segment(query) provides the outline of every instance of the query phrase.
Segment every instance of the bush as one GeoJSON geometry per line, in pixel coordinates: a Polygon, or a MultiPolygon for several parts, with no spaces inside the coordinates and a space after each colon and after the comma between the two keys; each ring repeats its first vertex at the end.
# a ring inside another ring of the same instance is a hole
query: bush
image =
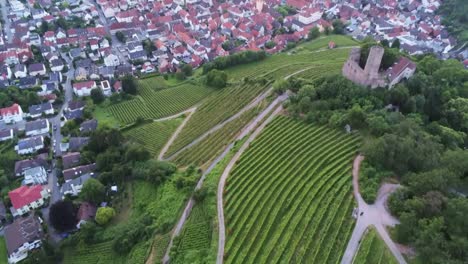
{"type": "Polygon", "coordinates": [[[96,213],[95,220],[99,225],[106,225],[115,215],[116,214],[114,209],[110,207],[99,207],[96,213]]]}
{"type": "Polygon", "coordinates": [[[207,84],[210,86],[217,88],[223,88],[226,86],[227,82],[227,75],[225,72],[214,69],[215,70],[211,70],[207,75],[207,84]]]}

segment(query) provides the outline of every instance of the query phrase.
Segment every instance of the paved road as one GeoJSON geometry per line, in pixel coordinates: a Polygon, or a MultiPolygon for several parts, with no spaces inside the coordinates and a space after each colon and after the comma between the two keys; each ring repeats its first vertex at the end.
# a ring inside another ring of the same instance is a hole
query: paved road
{"type": "Polygon", "coordinates": [[[353,190],[354,196],[358,203],[358,219],[350,240],[345,251],[341,264],[351,264],[358,249],[362,238],[365,232],[370,226],[374,226],[381,237],[398,262],[402,264],[406,264],[405,260],[399,251],[397,247],[388,234],[385,226],[394,226],[399,223],[397,219],[390,215],[385,206],[388,196],[399,187],[399,185],[393,184],[383,184],[378,193],[377,198],[375,203],[370,205],[365,202],[359,192],[359,183],[358,181],[360,164],[364,158],[362,155],[358,155],[355,159],[353,165],[353,190]]]}
{"type": "MultiPolygon", "coordinates": [[[[235,165],[243,153],[249,146],[251,142],[255,139],[266,126],[267,124],[271,122],[278,113],[283,109],[281,103],[266,120],[253,132],[247,140],[233,157],[226,167],[222,174],[218,185],[217,194],[217,205],[218,227],[219,234],[218,243],[217,264],[223,263],[224,256],[225,238],[225,223],[224,218],[223,197],[223,193],[225,184],[228,176],[235,165]]],[[[269,107],[262,112],[262,114],[257,117],[256,121],[259,122],[270,112],[272,108],[276,106],[287,98],[287,94],[285,94],[280,98],[276,99],[269,107]]],[[[252,128],[257,126],[252,124],[247,127],[252,128]]]]}
{"type": "Polygon", "coordinates": [[[6,0],[0,0],[0,3],[2,7],[1,9],[2,15],[2,17],[5,23],[3,26],[4,33],[5,33],[8,39],[7,41],[8,43],[12,43],[13,39],[13,34],[11,31],[11,21],[7,18],[9,9],[9,7],[7,4],[6,0]]]}

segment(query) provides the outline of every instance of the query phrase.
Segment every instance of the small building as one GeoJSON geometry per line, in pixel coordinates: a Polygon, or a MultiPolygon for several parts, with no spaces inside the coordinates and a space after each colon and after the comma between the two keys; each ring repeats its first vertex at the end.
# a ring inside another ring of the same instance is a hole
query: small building
{"type": "Polygon", "coordinates": [[[66,110],[67,111],[73,112],[74,111],[84,110],[86,103],[83,101],[76,100],[74,101],[69,102],[68,106],[66,110]]]}
{"type": "Polygon", "coordinates": [[[16,78],[23,78],[27,76],[27,67],[23,64],[16,64],[14,67],[14,74],[16,78]]]}
{"type": "Polygon", "coordinates": [[[42,63],[32,63],[34,64],[30,64],[28,68],[29,74],[32,76],[45,76],[46,74],[46,68],[44,64],[42,63]]]}
{"type": "Polygon", "coordinates": [[[76,196],[80,193],[84,183],[91,178],[91,174],[86,173],[74,179],[67,181],[62,185],[61,190],[62,195],[63,199],[64,199],[66,195],[76,196]]]}
{"type": "Polygon", "coordinates": [[[0,109],[0,113],[3,121],[6,123],[14,123],[19,122],[23,120],[23,112],[21,106],[15,103],[12,106],[0,109]]]}
{"type": "Polygon", "coordinates": [[[94,219],[96,214],[97,208],[93,205],[87,202],[83,202],[82,204],[81,202],[77,215],[77,219],[78,221],[77,228],[80,229],[81,225],[89,221],[94,219]]]}
{"type": "Polygon", "coordinates": [[[43,235],[43,231],[41,226],[41,222],[38,217],[32,215],[27,217],[22,218],[18,218],[11,224],[6,227],[4,232],[6,243],[8,255],[8,263],[12,264],[17,263],[24,259],[28,257],[28,252],[34,249],[40,248],[42,244],[43,235]]]}
{"type": "Polygon", "coordinates": [[[34,136],[36,137],[32,137],[19,140],[16,146],[15,145],[15,149],[19,155],[23,155],[30,154],[34,153],[44,148],[44,140],[42,136],[34,136]]]}
{"type": "Polygon", "coordinates": [[[70,153],[69,153],[62,155],[62,165],[63,169],[68,169],[79,165],[81,161],[80,160],[81,156],[80,152],[72,152],[70,153]]]}
{"type": "Polygon", "coordinates": [[[48,133],[50,129],[50,125],[48,119],[38,119],[40,120],[30,121],[32,122],[27,122],[25,126],[25,132],[26,136],[31,136],[42,135],[48,133]]]}
{"type": "Polygon", "coordinates": [[[416,64],[407,58],[405,57],[401,57],[392,67],[387,70],[387,76],[389,83],[389,87],[391,88],[398,83],[404,79],[407,79],[411,77],[415,72],[416,68],[416,64]]]}
{"type": "Polygon", "coordinates": [[[13,129],[1,129],[0,132],[0,141],[5,141],[13,139],[14,136],[13,129]]]}
{"type": "Polygon", "coordinates": [[[15,165],[15,176],[19,177],[20,176],[24,175],[24,172],[29,169],[37,167],[43,167],[47,168],[48,167],[47,160],[48,156],[46,152],[43,154],[37,155],[37,156],[31,159],[21,160],[16,162],[15,165]]]}
{"type": "Polygon", "coordinates": [[[53,115],[54,113],[54,109],[51,103],[50,102],[46,102],[36,105],[31,105],[29,108],[29,116],[32,118],[38,118],[42,116],[43,115],[53,115]]]}
{"type": "Polygon", "coordinates": [[[102,91],[105,96],[110,96],[112,93],[111,86],[108,80],[103,80],[105,81],[101,81],[101,85],[100,86],[102,91]]]}
{"type": "Polygon", "coordinates": [[[22,186],[9,192],[8,194],[12,204],[11,212],[14,217],[23,215],[34,209],[41,208],[39,207],[43,206],[46,200],[50,196],[47,189],[40,185],[36,185],[32,186],[22,186]]]}
{"type": "Polygon", "coordinates": [[[88,144],[89,140],[89,137],[70,137],[69,142],[69,146],[68,150],[74,152],[81,150],[84,146],[88,144]]]}
{"type": "Polygon", "coordinates": [[[45,168],[42,166],[36,166],[38,167],[31,168],[24,171],[24,178],[23,185],[42,185],[47,183],[48,179],[47,180],[48,175],[45,168]]]}
{"type": "Polygon", "coordinates": [[[110,67],[115,67],[119,65],[120,65],[120,61],[118,56],[111,53],[105,56],[104,57],[104,65],[110,67]]]}
{"type": "Polygon", "coordinates": [[[85,174],[88,174],[93,175],[93,173],[96,168],[96,164],[94,163],[91,164],[83,165],[68,169],[62,171],[65,182],[68,182],[81,176],[85,174]]]}
{"type": "Polygon", "coordinates": [[[75,95],[79,97],[88,96],[91,94],[91,90],[95,88],[97,88],[96,82],[94,81],[87,81],[83,82],[73,83],[73,88],[75,95]]]}
{"type": "Polygon", "coordinates": [[[98,121],[96,119],[92,119],[90,120],[84,121],[84,122],[80,124],[80,128],[79,129],[81,133],[87,133],[92,132],[96,130],[98,125],[98,121]]]}

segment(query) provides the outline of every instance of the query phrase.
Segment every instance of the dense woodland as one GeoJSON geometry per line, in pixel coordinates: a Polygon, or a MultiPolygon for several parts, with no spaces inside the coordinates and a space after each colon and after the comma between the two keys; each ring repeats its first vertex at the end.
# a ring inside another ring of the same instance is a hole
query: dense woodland
{"type": "Polygon", "coordinates": [[[407,81],[391,89],[370,89],[356,85],[341,76],[328,76],[312,82],[301,79],[290,79],[288,84],[296,92],[286,104],[288,110],[292,115],[311,123],[325,124],[342,129],[349,123],[353,131],[358,130],[366,139],[362,151],[366,157],[361,184],[364,198],[368,201],[373,201],[379,185],[385,178],[392,177],[399,179],[404,186],[390,197],[389,206],[393,213],[400,218],[401,224],[396,229],[396,238],[399,242],[414,246],[423,263],[465,263],[468,258],[468,226],[466,222],[468,215],[468,153],[465,149],[468,142],[468,73],[458,61],[451,60],[441,61],[429,56],[417,58],[417,73],[407,81]]]}
{"type": "Polygon", "coordinates": [[[467,28],[468,20],[468,12],[467,14],[468,6],[468,1],[464,0],[445,0],[442,4],[438,11],[443,17],[443,23],[451,33],[455,35],[462,43],[466,43],[468,40],[468,26],[467,28]]]}

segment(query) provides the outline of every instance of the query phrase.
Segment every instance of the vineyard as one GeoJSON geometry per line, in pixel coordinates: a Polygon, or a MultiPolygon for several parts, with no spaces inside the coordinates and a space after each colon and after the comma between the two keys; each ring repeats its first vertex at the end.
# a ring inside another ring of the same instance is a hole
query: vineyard
{"type": "Polygon", "coordinates": [[[369,264],[373,263],[390,264],[396,264],[398,263],[384,243],[374,228],[370,228],[365,236],[362,240],[358,251],[353,262],[353,263],[358,264],[369,264]]]}
{"type": "Polygon", "coordinates": [[[328,65],[322,65],[304,70],[304,71],[299,73],[294,77],[302,78],[308,80],[313,80],[327,75],[338,74],[341,70],[341,64],[335,65],[337,64],[330,64],[328,65]]]}
{"type": "Polygon", "coordinates": [[[271,56],[261,61],[233,67],[226,70],[231,81],[238,81],[246,77],[253,79],[259,77],[274,77],[274,79],[283,78],[299,70],[318,65],[335,64],[336,68],[341,70],[341,67],[348,57],[349,49],[334,49],[328,50],[310,53],[311,52],[296,54],[282,53],[271,56]]]}
{"type": "Polygon", "coordinates": [[[112,241],[111,241],[90,245],[89,246],[85,245],[81,248],[78,246],[72,250],[71,248],[66,250],[64,256],[63,263],[68,264],[106,264],[110,263],[117,264],[125,264],[126,260],[125,256],[120,256],[113,251],[112,246],[112,241]]]}
{"type": "Polygon", "coordinates": [[[169,88],[160,90],[151,86],[153,78],[149,78],[138,82],[138,96],[134,99],[109,106],[109,112],[123,124],[133,123],[139,117],[150,119],[156,119],[176,114],[191,107],[210,94],[213,90],[202,85],[195,84],[188,82],[169,88]]]}
{"type": "Polygon", "coordinates": [[[154,156],[158,155],[160,151],[183,120],[180,118],[176,119],[158,122],[154,122],[147,124],[142,125],[131,129],[124,132],[124,136],[125,135],[142,146],[150,152],[154,156]]]}
{"type": "Polygon", "coordinates": [[[354,225],[351,212],[355,205],[351,191],[351,162],[360,143],[358,136],[347,135],[342,132],[322,127],[313,126],[281,116],[273,121],[243,155],[229,177],[225,189],[225,213],[227,236],[225,263],[336,263],[340,261],[354,225]]]}
{"type": "Polygon", "coordinates": [[[194,165],[201,166],[208,162],[221,152],[222,152],[223,148],[233,141],[235,137],[243,127],[259,113],[263,106],[259,106],[247,111],[239,117],[226,124],[220,129],[216,131],[195,145],[179,153],[173,160],[177,164],[183,166],[194,165]]]}
{"type": "Polygon", "coordinates": [[[166,155],[169,157],[207,131],[216,125],[224,121],[238,112],[258,96],[258,95],[266,90],[269,84],[264,84],[260,82],[250,82],[227,87],[213,94],[202,103],[197,109],[169,149],[166,155]]]}
{"type": "Polygon", "coordinates": [[[316,39],[305,43],[296,49],[297,50],[315,51],[319,49],[329,48],[328,47],[329,42],[332,41],[336,44],[336,47],[340,48],[344,47],[353,46],[357,46],[360,44],[348,36],[340,35],[332,35],[334,36],[329,36],[316,39]]]}

